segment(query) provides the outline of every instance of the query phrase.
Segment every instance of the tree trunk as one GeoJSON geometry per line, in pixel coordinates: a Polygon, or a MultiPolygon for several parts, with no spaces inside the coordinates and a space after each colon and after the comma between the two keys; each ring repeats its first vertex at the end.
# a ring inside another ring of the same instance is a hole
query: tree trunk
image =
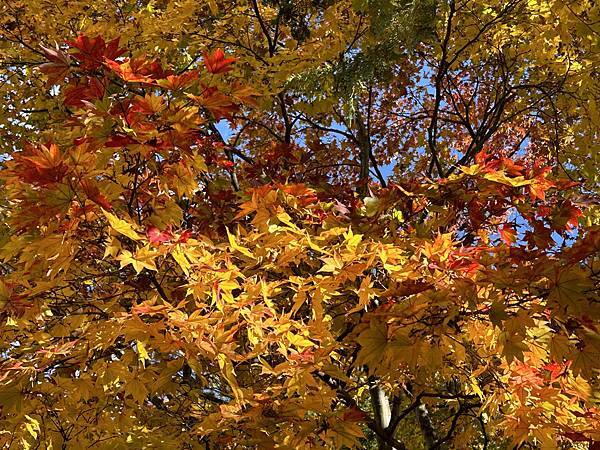
{"type": "MultiPolygon", "coordinates": [[[[389,400],[386,394],[382,388],[373,383],[369,389],[371,398],[371,401],[376,421],[381,429],[386,432],[393,432],[388,429],[391,421],[391,410],[389,400]]],[[[390,445],[382,439],[378,437],[378,450],[399,450],[390,445]]]]}
{"type": "Polygon", "coordinates": [[[426,449],[434,449],[436,441],[435,433],[426,405],[420,404],[415,411],[418,421],[423,437],[426,449]]]}
{"type": "Polygon", "coordinates": [[[357,110],[354,118],[356,130],[356,138],[357,138],[360,151],[360,170],[358,192],[361,197],[367,196],[368,190],[368,183],[370,176],[369,167],[370,143],[368,134],[359,111],[357,110]]]}

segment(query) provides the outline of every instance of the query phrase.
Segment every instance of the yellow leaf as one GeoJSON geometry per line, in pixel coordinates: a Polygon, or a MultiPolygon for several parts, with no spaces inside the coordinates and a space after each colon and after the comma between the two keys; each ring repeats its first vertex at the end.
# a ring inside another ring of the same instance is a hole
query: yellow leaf
{"type": "Polygon", "coordinates": [[[332,257],[328,257],[322,259],[325,264],[317,272],[322,272],[338,273],[340,269],[342,269],[344,265],[343,261],[336,255],[332,257]]]}
{"type": "Polygon", "coordinates": [[[29,434],[35,439],[37,439],[38,433],[40,432],[40,428],[39,421],[35,419],[28,415],[23,416],[29,421],[25,424],[25,427],[29,434]]]}
{"type": "Polygon", "coordinates": [[[388,343],[386,326],[380,322],[372,319],[369,324],[369,328],[361,333],[357,339],[357,341],[361,347],[357,357],[356,364],[359,365],[365,364],[370,366],[370,368],[377,366],[383,358],[387,348],[388,343]]]}
{"type": "Polygon", "coordinates": [[[132,395],[133,399],[137,402],[141,404],[146,398],[148,394],[148,390],[144,384],[135,377],[129,381],[125,383],[125,391],[127,395],[132,395]]]}
{"type": "Polygon", "coordinates": [[[102,210],[103,213],[108,220],[110,227],[115,231],[131,239],[136,240],[140,240],[142,237],[133,229],[132,225],[124,220],[120,219],[111,213],[105,210],[102,210]]]}
{"type": "Polygon", "coordinates": [[[528,350],[528,346],[524,343],[521,337],[517,335],[510,335],[506,332],[502,332],[499,337],[499,341],[503,344],[503,353],[509,363],[516,359],[523,361],[524,357],[523,353],[528,350]]]}
{"type": "Polygon", "coordinates": [[[221,372],[223,376],[230,386],[235,397],[238,402],[243,402],[243,393],[238,384],[235,375],[234,369],[230,359],[224,354],[220,353],[218,356],[218,361],[221,372]]]}
{"type": "Polygon", "coordinates": [[[0,387],[0,405],[8,412],[20,412],[22,405],[22,397],[21,390],[14,385],[0,387]]]}
{"type": "Polygon", "coordinates": [[[356,448],[359,443],[359,439],[364,436],[361,428],[359,424],[347,421],[341,422],[334,422],[331,428],[326,432],[326,437],[332,440],[336,448],[356,448]]]}
{"type": "Polygon", "coordinates": [[[178,264],[182,270],[185,274],[185,275],[189,275],[189,269],[191,266],[190,262],[189,262],[180,246],[179,245],[170,253],[173,258],[178,264]]]}
{"type": "Polygon", "coordinates": [[[364,214],[368,217],[372,217],[376,215],[378,213],[381,201],[376,197],[365,197],[364,200],[364,214]]]}
{"type": "Polygon", "coordinates": [[[482,177],[490,181],[496,182],[502,184],[509,185],[515,187],[519,187],[532,184],[534,180],[526,180],[521,176],[512,178],[508,177],[502,172],[490,172],[492,173],[487,173],[482,177]]]}
{"type": "Polygon", "coordinates": [[[346,240],[346,246],[350,251],[355,252],[358,246],[362,240],[362,235],[360,234],[353,234],[352,229],[349,229],[347,233],[343,233],[346,240]]]}
{"type": "Polygon", "coordinates": [[[348,315],[357,312],[366,308],[370,301],[372,284],[370,275],[362,279],[360,287],[357,292],[359,299],[357,306],[356,306],[346,313],[348,315]]]}
{"type": "Polygon", "coordinates": [[[149,361],[150,359],[149,355],[146,349],[144,343],[138,340],[136,342],[136,349],[138,354],[138,358],[141,363],[145,365],[145,361],[149,361]]]}
{"type": "Polygon", "coordinates": [[[151,251],[149,247],[145,247],[138,250],[134,256],[127,250],[123,250],[117,258],[120,262],[120,266],[124,267],[130,264],[132,265],[138,274],[145,269],[156,271],[157,269],[153,259],[158,255],[151,251]]]}
{"type": "Polygon", "coordinates": [[[562,362],[564,358],[566,358],[572,348],[569,341],[568,337],[564,335],[554,335],[550,340],[549,347],[550,357],[554,360],[558,362],[562,362]]]}
{"type": "Polygon", "coordinates": [[[228,228],[226,228],[226,230],[230,246],[230,248],[236,251],[238,251],[246,256],[247,256],[254,259],[254,255],[246,248],[238,244],[234,235],[231,234],[228,228]]]}
{"type": "Polygon", "coordinates": [[[287,331],[286,337],[291,345],[295,346],[300,352],[304,351],[307,348],[316,345],[311,341],[297,334],[292,333],[287,331]]]}
{"type": "Polygon", "coordinates": [[[577,267],[572,268],[558,272],[554,281],[552,290],[548,298],[555,301],[561,306],[571,312],[577,312],[581,310],[583,306],[583,301],[586,297],[586,291],[593,289],[593,284],[585,271],[577,267]]]}

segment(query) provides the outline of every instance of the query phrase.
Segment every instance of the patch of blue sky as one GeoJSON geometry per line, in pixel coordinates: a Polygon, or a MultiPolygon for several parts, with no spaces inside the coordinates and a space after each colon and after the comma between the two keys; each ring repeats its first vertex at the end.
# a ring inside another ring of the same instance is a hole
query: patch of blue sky
{"type": "Polygon", "coordinates": [[[236,132],[236,130],[231,127],[231,123],[226,119],[221,119],[220,121],[216,122],[215,126],[225,141],[228,141],[230,137],[232,137],[236,132]]]}

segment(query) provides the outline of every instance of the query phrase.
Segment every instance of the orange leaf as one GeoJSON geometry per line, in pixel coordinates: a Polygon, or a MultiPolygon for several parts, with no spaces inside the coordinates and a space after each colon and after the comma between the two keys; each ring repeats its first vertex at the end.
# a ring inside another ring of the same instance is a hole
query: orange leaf
{"type": "Polygon", "coordinates": [[[125,81],[129,82],[152,83],[158,79],[164,79],[172,73],[163,69],[157,61],[149,61],[142,57],[138,58],[127,59],[122,63],[107,59],[104,63],[106,67],[110,69],[125,81]]]}
{"type": "Polygon", "coordinates": [[[509,246],[515,243],[517,239],[517,235],[516,232],[512,226],[505,224],[499,228],[499,233],[502,240],[509,246]]]}
{"type": "Polygon", "coordinates": [[[88,180],[81,180],[80,185],[85,193],[89,199],[103,208],[108,211],[112,210],[112,206],[108,199],[101,193],[99,189],[92,181],[88,180]]]}
{"type": "Polygon", "coordinates": [[[204,52],[204,62],[207,69],[210,73],[217,74],[224,73],[233,69],[229,66],[237,59],[232,57],[230,58],[225,58],[225,55],[222,49],[217,49],[210,55],[204,52]]]}

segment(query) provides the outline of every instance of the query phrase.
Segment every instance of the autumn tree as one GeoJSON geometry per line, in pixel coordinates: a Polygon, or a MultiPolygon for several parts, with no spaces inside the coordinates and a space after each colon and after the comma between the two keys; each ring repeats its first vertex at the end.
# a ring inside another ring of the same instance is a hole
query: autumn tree
{"type": "Polygon", "coordinates": [[[597,448],[600,444],[600,346],[598,149],[600,82],[600,6],[594,0],[445,0],[334,0],[30,1],[4,0],[0,5],[0,129],[3,154],[0,171],[0,443],[7,448],[378,448],[382,449],[505,448],[597,448]]]}

